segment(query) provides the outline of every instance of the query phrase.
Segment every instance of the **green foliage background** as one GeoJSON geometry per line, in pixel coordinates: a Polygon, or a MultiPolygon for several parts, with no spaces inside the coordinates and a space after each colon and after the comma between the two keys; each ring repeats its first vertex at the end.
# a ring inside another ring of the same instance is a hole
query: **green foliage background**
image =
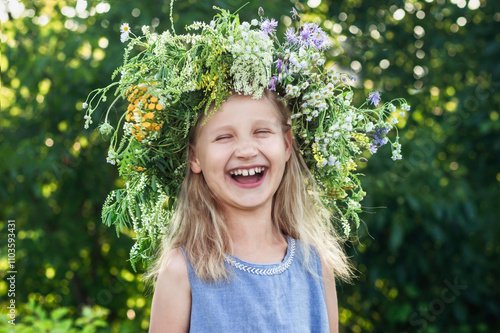
{"type": "MultiPolygon", "coordinates": [[[[413,109],[398,125],[402,128],[403,160],[393,164],[389,149],[381,149],[363,169],[366,192],[364,225],[348,249],[359,272],[356,283],[338,287],[341,332],[492,332],[500,329],[500,287],[496,280],[500,272],[500,190],[500,107],[500,3],[493,1],[438,0],[420,1],[330,0],[302,2],[282,0],[262,3],[267,15],[289,23],[291,6],[296,6],[308,20],[316,20],[326,30],[337,31],[342,48],[333,48],[330,59],[346,70],[357,72],[360,96],[376,89],[382,91],[382,101],[406,95],[413,109]]],[[[157,0],[127,1],[87,1],[82,11],[75,1],[25,1],[23,13],[7,12],[1,30],[0,202],[1,254],[0,306],[2,314],[0,332],[13,328],[7,324],[7,219],[16,219],[16,329],[30,331],[34,322],[40,322],[35,331],[62,329],[79,331],[126,332],[147,331],[152,296],[145,291],[139,274],[134,274],[127,260],[133,235],[125,229],[120,237],[100,222],[100,208],[110,190],[122,185],[113,166],[105,163],[107,143],[94,128],[84,131],[81,105],[91,89],[108,85],[112,71],[121,64],[123,47],[119,40],[119,26],[126,21],[136,33],[142,25],[151,25],[158,31],[169,29],[169,2],[157,0]]],[[[208,21],[215,13],[212,4],[236,11],[245,1],[181,1],[176,4],[175,24],[177,32],[194,20],[208,21]]],[[[246,20],[254,17],[261,2],[253,1],[240,14],[246,20]]]]}

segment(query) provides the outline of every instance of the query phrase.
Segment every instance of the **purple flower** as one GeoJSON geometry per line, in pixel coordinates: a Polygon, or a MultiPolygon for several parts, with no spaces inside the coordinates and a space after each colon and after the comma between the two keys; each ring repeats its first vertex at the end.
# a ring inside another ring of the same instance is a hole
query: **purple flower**
{"type": "Polygon", "coordinates": [[[369,148],[371,153],[374,154],[377,152],[378,147],[376,145],[370,144],[370,147],[369,148]]]}
{"type": "Polygon", "coordinates": [[[267,19],[260,24],[260,26],[261,30],[269,35],[273,34],[274,30],[275,31],[278,24],[278,23],[273,17],[271,20],[267,19]]]}
{"type": "MultiPolygon", "coordinates": [[[[385,127],[379,127],[377,128],[376,128],[375,132],[372,136],[374,140],[374,143],[379,147],[385,145],[388,141],[387,137],[386,136],[390,129],[385,127]]],[[[370,149],[371,151],[371,146],[370,149]]]]}
{"type": "Polygon", "coordinates": [[[278,59],[275,61],[276,65],[276,69],[280,75],[283,72],[287,72],[287,68],[286,66],[281,59],[278,59]]]}
{"type": "Polygon", "coordinates": [[[313,47],[319,50],[326,50],[329,46],[328,39],[325,33],[317,24],[311,23],[305,23],[299,30],[299,36],[294,36],[293,40],[288,32],[288,30],[286,35],[290,43],[298,44],[300,46],[307,48],[313,47]]]}
{"type": "Polygon", "coordinates": [[[274,75],[270,80],[268,86],[269,86],[269,90],[271,91],[275,91],[276,90],[276,86],[275,86],[277,79],[276,75],[275,77],[274,75]]]}
{"type": "Polygon", "coordinates": [[[307,41],[309,38],[309,36],[311,32],[309,29],[302,29],[300,33],[300,34],[303,39],[307,41]]]}
{"type": "Polygon", "coordinates": [[[292,8],[291,14],[292,12],[292,18],[297,21],[300,21],[300,17],[295,8],[292,8]]]}
{"type": "Polygon", "coordinates": [[[377,91],[376,91],[369,93],[368,98],[369,102],[376,107],[377,107],[380,102],[381,98],[381,94],[377,91]]]}
{"type": "Polygon", "coordinates": [[[390,129],[385,127],[378,127],[376,130],[377,133],[382,134],[386,134],[388,133],[390,129]]]}
{"type": "Polygon", "coordinates": [[[275,62],[276,64],[276,68],[279,74],[280,73],[282,72],[282,69],[283,63],[281,59],[277,59],[275,62]]]}
{"type": "Polygon", "coordinates": [[[290,27],[286,29],[285,36],[286,38],[288,43],[293,44],[298,44],[297,35],[296,37],[295,29],[291,27],[290,27]]]}
{"type": "Polygon", "coordinates": [[[375,144],[379,147],[384,145],[386,142],[386,140],[387,138],[380,136],[376,134],[373,135],[373,136],[375,144]]]}
{"type": "Polygon", "coordinates": [[[313,41],[317,49],[322,50],[324,50],[328,48],[329,46],[328,39],[325,33],[322,29],[318,27],[317,35],[313,41]]]}

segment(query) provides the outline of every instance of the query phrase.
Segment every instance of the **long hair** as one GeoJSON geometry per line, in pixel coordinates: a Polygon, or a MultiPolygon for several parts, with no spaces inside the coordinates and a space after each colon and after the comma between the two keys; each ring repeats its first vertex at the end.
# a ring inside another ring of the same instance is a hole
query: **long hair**
{"type": "MultiPolygon", "coordinates": [[[[146,280],[154,284],[159,273],[168,262],[170,252],[179,247],[183,247],[194,270],[199,278],[209,282],[228,278],[229,272],[224,264],[224,258],[230,250],[230,236],[223,210],[203,178],[203,173],[193,173],[189,167],[189,155],[196,142],[201,125],[201,116],[191,130],[189,136],[189,148],[186,155],[188,167],[180,191],[172,219],[169,223],[163,240],[158,248],[157,258],[145,275],[146,280]]],[[[353,273],[342,246],[343,238],[339,237],[331,222],[331,214],[321,201],[314,178],[305,163],[292,135],[293,146],[291,156],[286,164],[282,180],[273,198],[272,219],[275,228],[283,234],[299,240],[303,243],[315,247],[328,267],[332,269],[336,278],[348,282],[353,273]]],[[[274,104],[281,122],[284,135],[291,127],[290,110],[276,94],[266,90],[263,96],[274,104]]],[[[304,262],[307,266],[310,251],[308,246],[304,246],[304,262]]]]}

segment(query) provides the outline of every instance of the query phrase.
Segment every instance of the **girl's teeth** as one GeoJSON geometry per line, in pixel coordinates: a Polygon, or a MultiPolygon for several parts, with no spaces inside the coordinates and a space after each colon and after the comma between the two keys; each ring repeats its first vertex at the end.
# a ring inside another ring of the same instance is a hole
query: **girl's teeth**
{"type": "Polygon", "coordinates": [[[231,176],[232,175],[254,176],[256,173],[260,173],[264,171],[264,168],[260,167],[255,167],[257,168],[247,169],[239,169],[234,171],[230,171],[231,176]]]}

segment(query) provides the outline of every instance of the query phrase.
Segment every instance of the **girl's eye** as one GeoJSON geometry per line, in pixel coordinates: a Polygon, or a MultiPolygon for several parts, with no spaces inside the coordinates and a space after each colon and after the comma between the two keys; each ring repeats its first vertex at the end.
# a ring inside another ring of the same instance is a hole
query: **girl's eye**
{"type": "Polygon", "coordinates": [[[258,134],[267,134],[272,132],[268,130],[267,130],[259,130],[255,132],[258,134]]]}
{"type": "Polygon", "coordinates": [[[224,136],[220,136],[215,139],[215,141],[218,141],[223,140],[231,137],[228,135],[222,135],[224,136]]]}

